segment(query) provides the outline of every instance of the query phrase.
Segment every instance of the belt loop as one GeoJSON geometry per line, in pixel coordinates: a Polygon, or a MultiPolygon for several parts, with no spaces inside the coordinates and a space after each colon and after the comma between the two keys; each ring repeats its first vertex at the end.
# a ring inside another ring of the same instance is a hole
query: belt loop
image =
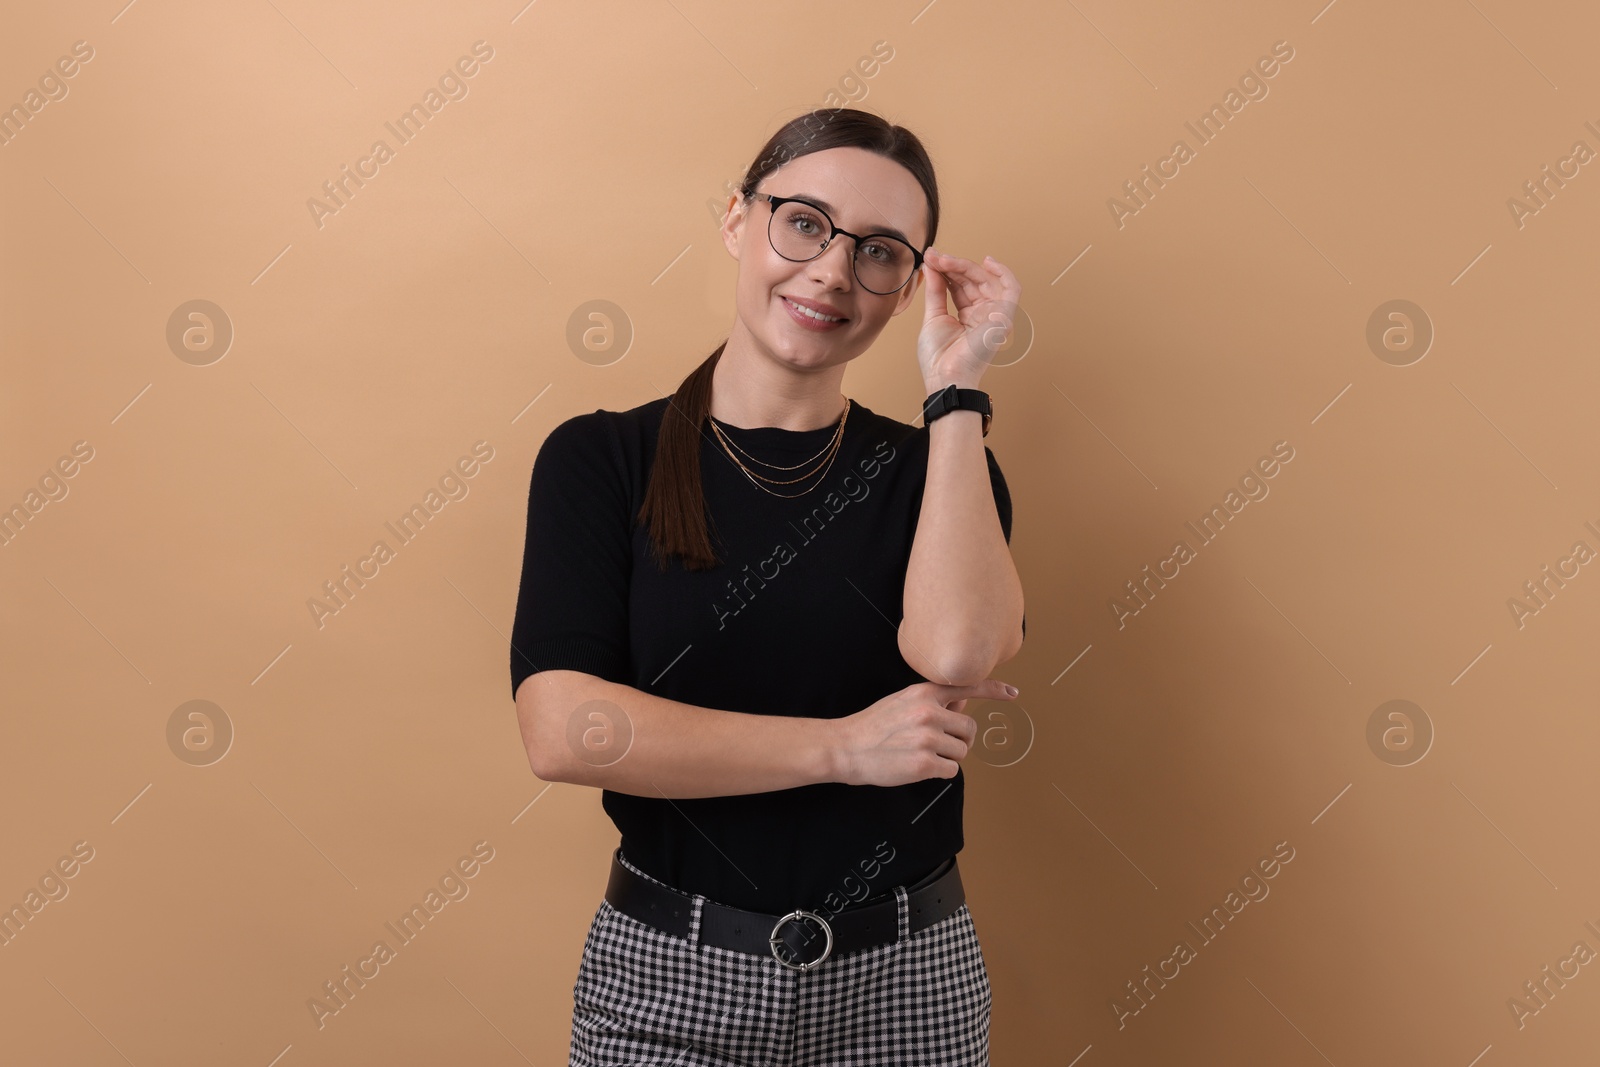
{"type": "Polygon", "coordinates": [[[692,951],[698,952],[701,946],[700,931],[703,906],[707,899],[703,894],[694,893],[692,898],[689,928],[687,935],[692,951]]]}
{"type": "Polygon", "coordinates": [[[897,943],[903,942],[909,938],[910,911],[909,895],[904,885],[895,885],[894,890],[897,903],[897,943]]]}

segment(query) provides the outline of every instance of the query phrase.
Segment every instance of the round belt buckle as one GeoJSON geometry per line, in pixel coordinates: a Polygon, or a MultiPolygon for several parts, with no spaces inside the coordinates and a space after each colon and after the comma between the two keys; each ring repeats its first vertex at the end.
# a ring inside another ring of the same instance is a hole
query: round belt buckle
{"type": "Polygon", "coordinates": [[[830,956],[833,945],[833,935],[830,926],[824,918],[816,913],[803,910],[796,910],[780,918],[769,937],[769,944],[775,958],[785,966],[798,971],[802,971],[815,967],[830,956]],[[795,963],[785,959],[778,949],[784,944],[779,932],[786,922],[802,918],[812,919],[820,925],[826,938],[825,946],[821,955],[815,960],[803,963],[795,963]]]}

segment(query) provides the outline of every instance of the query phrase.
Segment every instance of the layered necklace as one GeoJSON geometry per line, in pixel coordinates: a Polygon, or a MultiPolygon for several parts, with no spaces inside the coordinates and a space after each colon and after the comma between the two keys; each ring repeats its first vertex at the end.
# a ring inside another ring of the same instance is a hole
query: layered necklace
{"type": "Polygon", "coordinates": [[[755,457],[732,441],[722,430],[715,418],[708,415],[708,421],[724,449],[754,485],[771,495],[786,498],[795,498],[813,491],[822,481],[821,476],[811,487],[794,494],[775,492],[766,485],[791,485],[818,474],[825,475],[835,458],[841,446],[846,424],[853,402],[847,397],[845,410],[833,436],[820,452],[796,465],[782,466],[768,463],[755,457]],[[774,471],[791,472],[814,462],[818,465],[795,479],[775,479],[753,472],[735,453],[735,449],[755,463],[774,471]]]}

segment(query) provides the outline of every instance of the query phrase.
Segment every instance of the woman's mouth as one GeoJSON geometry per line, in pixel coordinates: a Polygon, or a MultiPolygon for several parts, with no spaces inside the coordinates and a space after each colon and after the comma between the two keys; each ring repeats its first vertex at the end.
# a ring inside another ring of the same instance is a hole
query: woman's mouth
{"type": "Polygon", "coordinates": [[[844,325],[850,320],[842,318],[822,315],[798,304],[786,297],[781,297],[782,302],[791,317],[796,323],[804,328],[816,331],[828,331],[844,325]]]}

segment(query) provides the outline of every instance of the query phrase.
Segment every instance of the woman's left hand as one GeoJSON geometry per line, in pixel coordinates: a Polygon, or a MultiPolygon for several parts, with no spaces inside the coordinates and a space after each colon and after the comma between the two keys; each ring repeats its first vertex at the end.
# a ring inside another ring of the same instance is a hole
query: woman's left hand
{"type": "Polygon", "coordinates": [[[989,255],[980,263],[930,249],[925,255],[925,318],[918,340],[918,359],[929,393],[953,384],[974,389],[998,350],[1013,333],[1021,288],[1013,272],[989,255]],[[955,302],[956,315],[947,312],[947,297],[955,302]]]}

